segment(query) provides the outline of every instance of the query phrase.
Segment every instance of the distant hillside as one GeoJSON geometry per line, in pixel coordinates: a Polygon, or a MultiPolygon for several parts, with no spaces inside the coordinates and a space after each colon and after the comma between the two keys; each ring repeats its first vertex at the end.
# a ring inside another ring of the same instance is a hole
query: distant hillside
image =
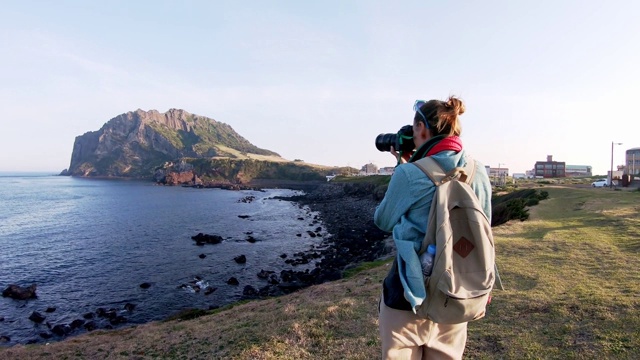
{"type": "Polygon", "coordinates": [[[206,117],[195,115],[181,109],[171,109],[164,114],[154,110],[147,111],[139,110],[132,112],[127,112],[108,121],[100,130],[85,133],[75,139],[70,166],[64,174],[78,176],[94,176],[152,178],[157,170],[184,158],[195,159],[228,158],[226,159],[249,159],[280,162],[288,162],[275,152],[259,148],[252,144],[233,130],[231,126],[206,117]]]}

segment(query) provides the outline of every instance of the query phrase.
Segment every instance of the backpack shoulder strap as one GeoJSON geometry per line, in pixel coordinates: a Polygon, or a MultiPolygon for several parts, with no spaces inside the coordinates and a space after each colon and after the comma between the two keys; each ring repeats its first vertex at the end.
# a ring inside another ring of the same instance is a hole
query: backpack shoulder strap
{"type": "Polygon", "coordinates": [[[455,178],[468,184],[471,184],[476,172],[476,161],[470,158],[469,157],[465,167],[457,167],[446,173],[443,168],[431,157],[425,157],[413,163],[425,173],[430,180],[437,186],[438,186],[455,178]]]}
{"type": "Polygon", "coordinates": [[[429,157],[425,157],[413,163],[415,165],[422,170],[433,183],[437,186],[441,185],[443,182],[441,181],[445,178],[446,174],[442,168],[433,158],[429,157]]]}
{"type": "Polygon", "coordinates": [[[470,157],[467,157],[467,161],[464,167],[463,166],[464,171],[467,176],[465,180],[464,180],[467,184],[471,185],[472,182],[475,176],[477,168],[476,165],[476,161],[470,157]]]}

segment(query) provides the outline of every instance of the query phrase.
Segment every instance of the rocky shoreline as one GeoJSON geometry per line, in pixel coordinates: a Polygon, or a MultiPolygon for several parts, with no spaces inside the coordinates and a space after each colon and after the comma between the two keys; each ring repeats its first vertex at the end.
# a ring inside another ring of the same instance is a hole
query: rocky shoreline
{"type": "MultiPolygon", "coordinates": [[[[284,295],[312,285],[342,278],[345,270],[362,262],[372,261],[389,254],[388,234],[378,229],[373,223],[373,214],[379,201],[369,185],[320,182],[287,182],[266,180],[246,185],[254,189],[281,188],[296,190],[302,190],[305,194],[288,197],[277,197],[278,200],[293,202],[309,213],[316,213],[311,219],[314,230],[306,231],[310,237],[323,237],[322,243],[307,250],[291,254],[282,254],[283,262],[280,272],[262,271],[255,275],[264,281],[264,286],[256,288],[250,285],[244,286],[242,299],[252,299],[284,295]],[[305,270],[296,270],[297,265],[314,264],[316,266],[305,270]]],[[[38,333],[38,338],[31,339],[26,343],[36,343],[42,341],[60,340],[80,332],[98,329],[112,329],[128,323],[127,319],[137,304],[128,304],[123,308],[99,308],[94,312],[84,314],[70,323],[48,323],[47,315],[34,311],[28,319],[35,323],[48,325],[38,333]]],[[[211,241],[204,233],[191,237],[196,241],[196,245],[215,244],[220,241],[211,241]]],[[[2,296],[20,298],[18,294],[9,287],[2,296]]],[[[0,344],[11,343],[10,337],[0,334],[0,344]]],[[[250,196],[238,201],[249,202],[253,200],[250,196]]],[[[55,307],[48,307],[46,313],[55,311],[55,307]]],[[[31,296],[26,297],[35,298],[35,284],[31,296]]],[[[232,278],[226,282],[231,285],[232,278]]],[[[237,263],[242,259],[234,259],[237,263]]],[[[139,286],[144,289],[144,283],[139,286]]]]}
{"type": "MultiPolygon", "coordinates": [[[[270,274],[269,284],[259,289],[248,286],[243,291],[244,298],[252,298],[283,295],[312,285],[340,279],[345,270],[360,263],[376,260],[388,255],[392,251],[387,240],[390,234],[378,229],[373,222],[373,215],[379,200],[369,184],[315,183],[298,183],[297,189],[305,190],[305,194],[291,197],[278,197],[278,199],[295,202],[301,207],[307,207],[312,211],[321,213],[316,221],[321,222],[331,236],[325,238],[320,249],[297,253],[291,258],[284,261],[288,264],[306,264],[317,259],[321,259],[313,270],[298,271],[292,270],[282,270],[280,274],[270,274]]],[[[282,187],[293,188],[296,184],[288,184],[282,187]]]]}

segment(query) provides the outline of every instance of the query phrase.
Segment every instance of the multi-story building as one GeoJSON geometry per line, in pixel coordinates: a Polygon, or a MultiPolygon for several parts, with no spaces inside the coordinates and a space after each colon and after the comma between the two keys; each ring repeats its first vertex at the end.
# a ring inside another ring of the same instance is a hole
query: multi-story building
{"type": "Polygon", "coordinates": [[[361,168],[360,173],[362,175],[370,175],[377,174],[378,172],[378,168],[375,164],[371,163],[365,165],[361,168]]]}
{"type": "Polygon", "coordinates": [[[570,177],[587,177],[592,176],[592,167],[587,165],[566,165],[565,170],[565,176],[570,177]]]}
{"type": "Polygon", "coordinates": [[[496,168],[489,168],[489,172],[488,173],[490,177],[499,176],[508,176],[509,174],[509,169],[507,168],[498,167],[496,168]]]}
{"type": "Polygon", "coordinates": [[[565,170],[566,166],[565,162],[552,161],[552,155],[547,155],[547,161],[539,161],[535,163],[535,176],[538,177],[550,178],[561,177],[565,177],[566,175],[565,170]]]}
{"type": "Polygon", "coordinates": [[[634,175],[638,175],[640,172],[640,147],[630,149],[626,150],[626,154],[625,163],[626,166],[625,173],[634,175]]]}

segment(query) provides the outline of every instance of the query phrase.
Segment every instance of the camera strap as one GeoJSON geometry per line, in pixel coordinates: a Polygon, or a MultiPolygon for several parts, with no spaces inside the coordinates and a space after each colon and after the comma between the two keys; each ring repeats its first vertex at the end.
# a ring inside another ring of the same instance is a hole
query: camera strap
{"type": "Polygon", "coordinates": [[[444,135],[439,135],[430,139],[418,149],[414,153],[409,160],[409,162],[414,162],[425,157],[429,152],[431,150],[441,141],[447,137],[444,135]]]}

